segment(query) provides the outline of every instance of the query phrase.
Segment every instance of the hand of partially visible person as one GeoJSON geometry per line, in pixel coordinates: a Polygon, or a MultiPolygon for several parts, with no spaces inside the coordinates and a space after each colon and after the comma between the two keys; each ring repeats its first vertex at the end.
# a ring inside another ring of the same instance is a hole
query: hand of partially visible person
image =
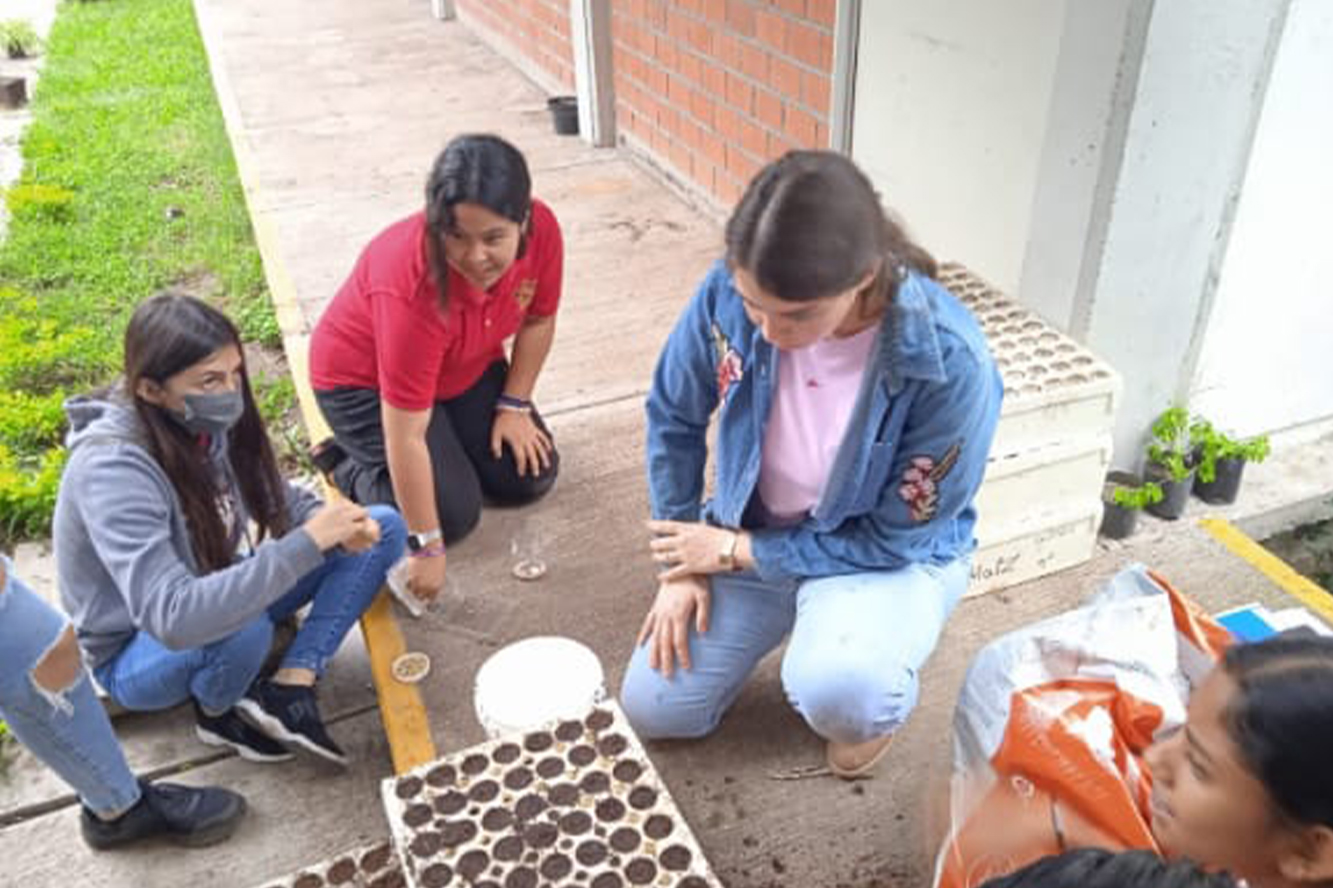
{"type": "Polygon", "coordinates": [[[528,474],[535,476],[549,467],[552,442],[548,435],[538,426],[531,413],[512,410],[498,410],[493,421],[491,440],[492,453],[497,460],[502,456],[503,446],[507,444],[513,452],[518,473],[521,477],[528,474]]]}
{"type": "Polygon", "coordinates": [[[380,541],[380,527],[376,520],[368,516],[359,532],[350,539],[342,543],[343,550],[353,554],[367,551],[380,541]]]}
{"type": "Polygon", "coordinates": [[[688,670],[692,666],[688,645],[690,624],[692,619],[697,633],[708,631],[710,610],[710,583],[704,576],[691,576],[683,579],[662,583],[652,606],[645,619],[637,639],[636,645],[648,644],[648,660],[650,667],[667,677],[671,676],[677,662],[682,669],[688,670]]]}
{"type": "Polygon", "coordinates": [[[723,553],[730,548],[734,551],[733,538],[741,532],[700,522],[649,520],[646,525],[655,535],[650,544],[654,561],[667,567],[658,574],[658,579],[665,582],[682,579],[692,575],[705,575],[732,570],[734,565],[724,562],[723,553]]]}
{"type": "Polygon", "coordinates": [[[433,601],[440,593],[445,583],[447,560],[446,554],[442,550],[437,554],[421,557],[411,557],[407,559],[408,565],[406,585],[409,592],[423,602],[433,601]]]}
{"type": "MultiPolygon", "coordinates": [[[[338,546],[346,546],[370,532],[366,525],[373,522],[366,509],[346,499],[338,498],[327,503],[316,511],[301,527],[309,534],[321,551],[326,552],[338,546]]],[[[378,539],[378,527],[373,531],[378,539]]]]}

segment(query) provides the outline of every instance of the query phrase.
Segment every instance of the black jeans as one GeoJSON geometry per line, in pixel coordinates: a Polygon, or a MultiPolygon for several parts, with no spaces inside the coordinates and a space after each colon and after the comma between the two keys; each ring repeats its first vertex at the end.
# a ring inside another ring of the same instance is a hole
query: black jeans
{"type": "MultiPolygon", "coordinates": [[[[473,386],[455,398],[435,403],[426,436],[432,463],[438,515],[445,540],[452,543],[472,531],[479,519],[484,496],[499,505],[521,505],[538,499],[550,489],[558,475],[559,457],[553,449],[549,467],[539,474],[519,476],[513,452],[506,444],[499,459],[493,456],[490,443],[495,406],[507,376],[508,364],[504,360],[493,363],[473,386]]],[[[363,505],[379,503],[396,505],[386,454],[379,393],[373,389],[340,388],[315,392],[316,400],[346,457],[332,472],[333,481],[346,496],[363,505]]],[[[534,411],[533,417],[540,429],[551,435],[540,416],[534,411]]]]}

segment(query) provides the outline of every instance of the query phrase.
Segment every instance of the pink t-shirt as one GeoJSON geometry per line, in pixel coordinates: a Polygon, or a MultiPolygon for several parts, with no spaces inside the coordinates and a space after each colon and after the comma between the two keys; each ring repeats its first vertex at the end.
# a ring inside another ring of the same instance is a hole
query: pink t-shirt
{"type": "Polygon", "coordinates": [[[779,352],[777,385],[764,439],[758,489],[768,516],[778,524],[796,523],[805,517],[818,502],[841,443],[860,389],[864,370],[880,326],[875,325],[850,337],[825,339],[801,349],[779,352]]]}

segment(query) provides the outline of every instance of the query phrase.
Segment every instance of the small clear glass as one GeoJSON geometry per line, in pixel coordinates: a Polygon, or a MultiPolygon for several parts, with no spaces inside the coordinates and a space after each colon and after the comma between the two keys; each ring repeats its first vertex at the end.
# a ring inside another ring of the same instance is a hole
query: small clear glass
{"type": "Polygon", "coordinates": [[[544,536],[538,526],[526,521],[515,534],[511,541],[510,549],[512,558],[511,572],[514,577],[522,581],[534,581],[543,577],[547,571],[544,536]]]}

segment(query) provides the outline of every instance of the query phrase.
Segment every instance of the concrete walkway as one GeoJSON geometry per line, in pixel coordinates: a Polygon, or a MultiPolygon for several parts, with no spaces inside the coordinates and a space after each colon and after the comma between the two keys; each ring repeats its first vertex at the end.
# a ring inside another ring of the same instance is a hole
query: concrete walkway
{"type": "MultiPolygon", "coordinates": [[[[286,294],[284,329],[307,331],[371,234],[418,205],[427,167],[450,135],[478,130],[499,132],[523,147],[533,168],[536,193],[551,204],[564,225],[567,247],[566,295],[555,349],[537,394],[563,450],[563,477],[549,498],[529,510],[487,512],[477,533],[451,552],[451,582],[443,613],[402,625],[408,646],[431,654],[435,669],[422,687],[435,747],[450,752],[482,739],[470,699],[474,670],[496,647],[531,634],[562,634],[581,639],[600,654],[613,692],[654,584],[645,551],[641,395],[668,327],[721,244],[716,220],[683,204],[619,154],[551,135],[542,94],[458,24],[431,20],[427,0],[378,3],[330,0],[315,7],[290,0],[196,0],[275,292],[286,294]],[[520,584],[509,575],[509,540],[528,527],[542,530],[551,571],[540,583],[520,584]]],[[[852,786],[831,780],[775,781],[772,772],[819,761],[821,746],[783,702],[775,658],[765,661],[716,736],[694,743],[652,744],[649,751],[723,882],[729,885],[926,885],[948,758],[948,727],[956,688],[975,649],[1000,632],[1075,605],[1126,561],[1145,560],[1213,609],[1250,600],[1286,604],[1276,585],[1193,525],[1183,524],[1061,575],[962,604],[924,675],[922,707],[898,739],[877,780],[852,786]]],[[[154,847],[117,855],[92,855],[77,839],[77,817],[54,778],[20,762],[1,810],[55,808],[0,830],[7,881],[30,885],[253,886],[387,834],[374,784],[392,770],[362,649],[351,639],[333,666],[324,706],[341,716],[333,730],[357,760],[347,773],[308,762],[270,768],[213,756],[190,739],[183,712],[118,720],[135,768],[230,785],[248,794],[253,814],[232,842],[203,852],[154,847]]]]}

